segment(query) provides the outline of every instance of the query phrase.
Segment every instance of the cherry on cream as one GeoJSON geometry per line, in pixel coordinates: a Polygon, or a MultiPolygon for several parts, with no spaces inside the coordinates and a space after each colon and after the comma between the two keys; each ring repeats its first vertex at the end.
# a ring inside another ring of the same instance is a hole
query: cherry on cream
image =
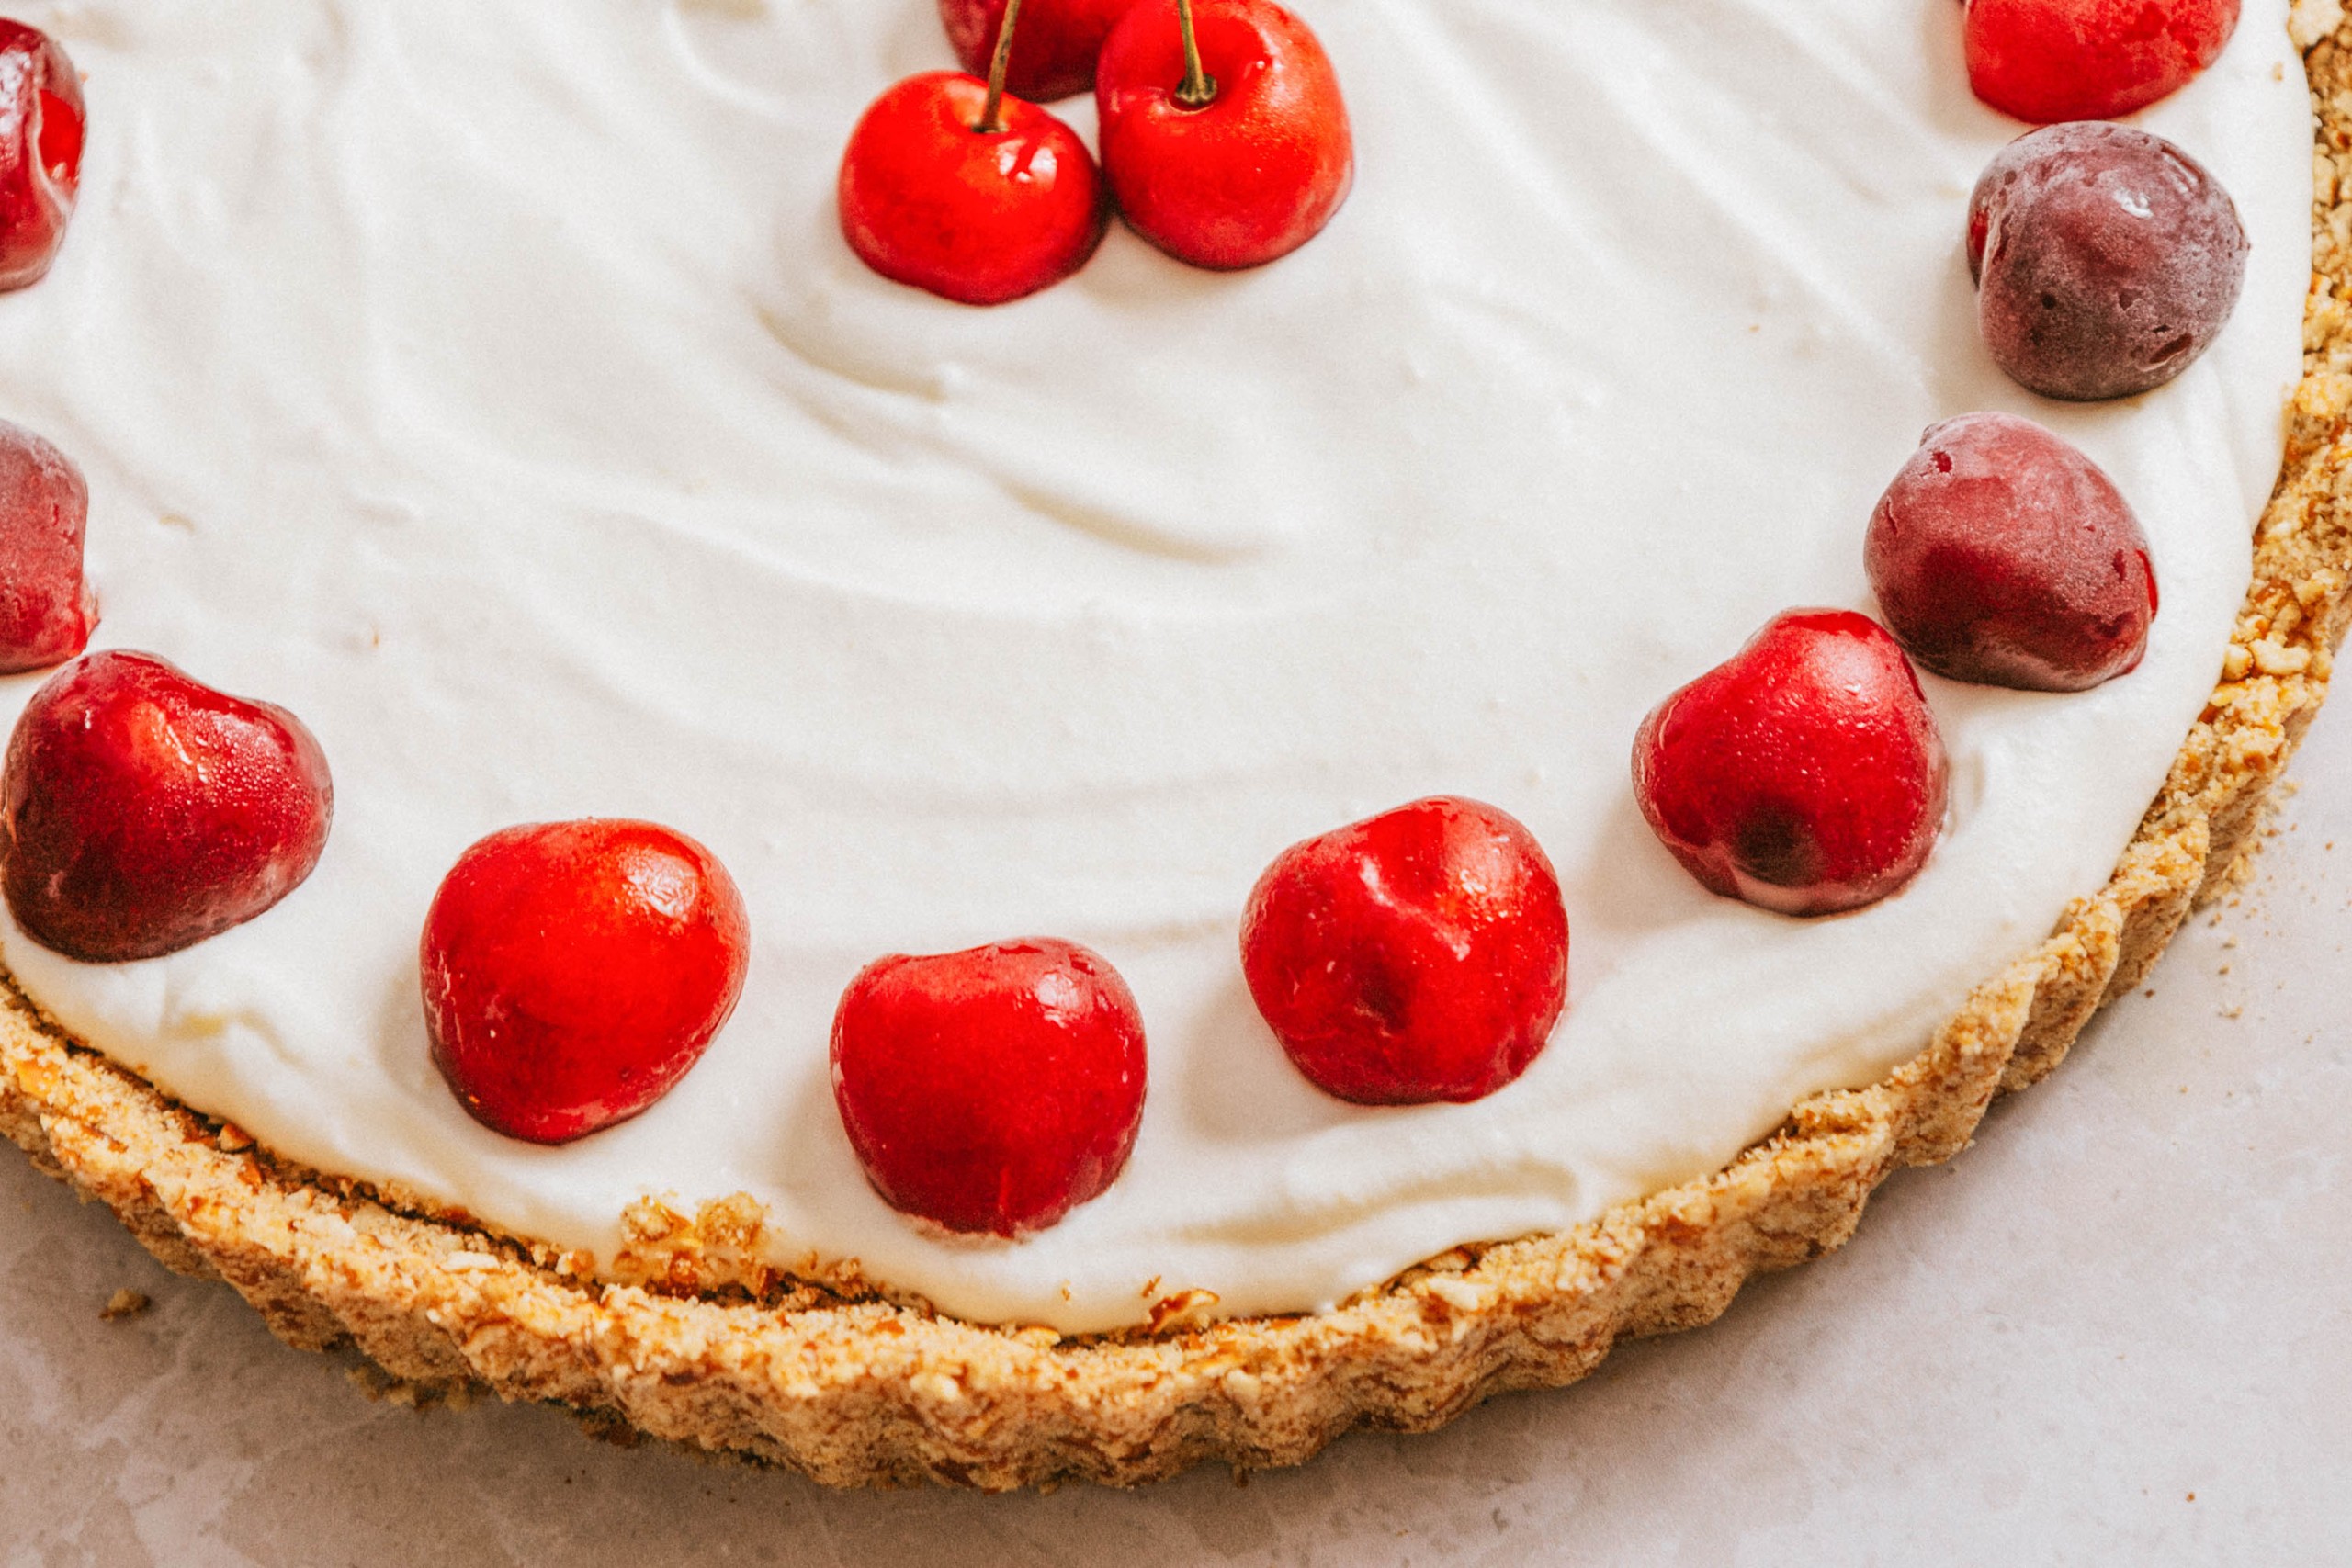
{"type": "Polygon", "coordinates": [[[11,674],[54,666],[84,650],[97,617],[96,601],[85,574],[85,540],[89,503],[87,485],[77,467],[47,439],[19,426],[0,420],[0,673],[11,674]]]}
{"type": "Polygon", "coordinates": [[[1096,90],[1103,167],[1124,219],[1137,233],[1173,257],[1206,268],[1231,270],[1258,266],[1289,254],[1317,235],[1345,202],[1354,179],[1354,138],[1336,72],[1317,36],[1294,14],[1268,0],[1138,0],[1105,42],[1097,70],[1096,90]]]}
{"type": "Polygon", "coordinates": [[[1984,104],[2034,123],[2117,118],[2163,99],[2188,84],[2217,60],[2238,24],[2241,0],[1967,0],[1963,21],[1964,51],[1971,85],[1984,104]]]}
{"type": "Polygon", "coordinates": [[[0,883],[17,925],[43,947],[88,963],[119,963],[176,953],[263,914],[307,879],[323,851],[333,814],[333,788],[323,752],[303,724],[282,707],[221,694],[153,654],[112,650],[85,656],[57,672],[32,696],[11,736],[0,781],[0,883]]]}
{"type": "Polygon", "coordinates": [[[886,956],[863,969],[841,997],[831,1035],[831,1075],[842,1124],[871,1185],[892,1208],[950,1231],[1012,1237],[1044,1229],[1108,1188],[1125,1165],[1140,1127],[1147,1085],[1143,1021],[1125,982],[1103,957],[1080,945],[1054,939],[1024,939],[942,954],[886,956]]]}
{"type": "Polygon", "coordinates": [[[2006,413],[1980,412],[1933,425],[1875,507],[1865,538],[1865,566],[1887,626],[1918,664],[1953,680],[2050,692],[2083,691],[2137,668],[2144,653],[2159,598],[2145,534],[2111,479],[2078,448],[2036,423],[2006,413]]]}
{"type": "Polygon", "coordinates": [[[1939,733],[1904,650],[1878,623],[1849,610],[1795,610],[1776,617],[1731,659],[1669,695],[1644,720],[1634,743],[1634,782],[1640,810],[1663,844],[1708,890],[1786,915],[1824,915],[1859,908],[1895,893],[1917,873],[1933,848],[1944,812],[1948,766],[1939,733]]]}
{"type": "Polygon", "coordinates": [[[749,921],[737,886],[716,856],[695,840],[657,823],[620,819],[586,819],[516,826],[490,835],[466,850],[444,879],[428,911],[418,953],[426,1021],[435,1062],[467,1111],[491,1129],[530,1143],[565,1144],[639,1114],[668,1092],[697,1061],[734,1010],[748,973],[749,921]]]}
{"type": "Polygon", "coordinates": [[[962,304],[1002,305],[1056,284],[1078,271],[1096,250],[1108,225],[1108,198],[1095,160],[1071,128],[1045,109],[1007,92],[1005,83],[1019,26],[1022,0],[1013,0],[1006,12],[989,80],[957,73],[932,72],[907,78],[885,92],[860,118],[842,156],[836,190],[842,234],[862,261],[883,276],[962,304]]]}
{"type": "Polygon", "coordinates": [[[22,288],[45,276],[62,245],[77,198],[86,126],[79,73],[59,43],[39,29],[15,20],[0,19],[0,289],[22,288]]]}
{"type": "MultiPolygon", "coordinates": [[[[1048,103],[1091,90],[1094,83],[1097,60],[1106,37],[1135,0],[1026,0],[1021,10],[1019,37],[1005,77],[1005,90],[1035,103],[1048,103]]],[[[1001,42],[1009,0],[939,0],[940,17],[963,69],[977,76],[986,76],[1001,42]]]]}
{"type": "Polygon", "coordinates": [[[1499,808],[1459,797],[1434,796],[1305,840],[1278,855],[1250,894],[1241,932],[1241,964],[1257,1007],[1300,1072],[1329,1094],[1363,1104],[1478,1100],[1516,1079],[1542,1051],[1566,1003],[1569,925],[1554,868],[1530,831],[1499,808]]]}

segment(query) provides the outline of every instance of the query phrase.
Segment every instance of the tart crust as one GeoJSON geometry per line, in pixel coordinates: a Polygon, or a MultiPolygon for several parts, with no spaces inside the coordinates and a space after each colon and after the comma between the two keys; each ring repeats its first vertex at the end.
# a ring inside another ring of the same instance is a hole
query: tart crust
{"type": "Polygon", "coordinates": [[[280,1162],[233,1126],[199,1116],[64,1033],[0,973],[0,1127],[44,1170],[108,1205],[164,1265],[230,1282],[288,1345],[357,1348],[393,1379],[428,1394],[476,1390],[568,1405],[604,1435],[643,1435],[788,1467],[832,1486],[940,1482],[999,1490],[1071,1478],[1132,1485],[1212,1460],[1246,1469],[1300,1463],[1354,1425],[1426,1431],[1504,1390],[1570,1383],[1593,1369],[1618,1338],[1696,1326],[1721,1314],[1747,1278],[1833,1251],[1853,1232],[1871,1190],[1895,1168],[1945,1160],[1966,1145],[1992,1099],[2049,1074],[2100,1004],[2136,984],[2192,908],[2232,884],[2253,845],[2265,798],[2323,701],[2352,601],[2352,34],[2339,0],[2299,0],[2295,19],[2318,115],[2313,280],[2305,320],[2305,375],[2289,405],[2283,476],[2257,526],[2253,576],[2219,684],[2107,887],[2073,904],[2050,939],[1980,987],[1919,1055],[1870,1088],[1816,1095],[1723,1171],[1621,1206],[1573,1231],[1450,1251],[1326,1314],[1195,1324],[1193,1296],[1159,1303],[1154,1330],[1087,1337],[971,1325],[861,1287],[856,1279],[782,1277],[752,1263],[761,1218],[748,1201],[720,1201],[692,1218],[641,1203],[612,1282],[583,1278],[582,1259],[485,1231],[469,1218],[280,1162]]]}

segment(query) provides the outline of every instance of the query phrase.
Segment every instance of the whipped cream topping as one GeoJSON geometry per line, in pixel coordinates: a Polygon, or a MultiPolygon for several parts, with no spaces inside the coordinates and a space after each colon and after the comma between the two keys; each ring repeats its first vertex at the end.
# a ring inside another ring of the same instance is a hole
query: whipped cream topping
{"type": "MultiPolygon", "coordinates": [[[[1970,97],[1951,0],[1302,0],[1350,94],[1361,167],[1353,199],[1322,238],[1278,265],[1235,276],[1186,270],[1118,230],[1074,282],[996,311],[954,307],[867,274],[838,238],[831,190],[847,130],[888,82],[950,61],[930,0],[580,0],[561,7],[441,0],[89,0],[29,8],[87,73],[91,133],[80,214],[50,279],[0,301],[0,412],[50,434],[87,470],[101,644],[157,650],[205,681],[300,713],[333,760],[339,820],[315,877],[263,919],[165,960],[87,967],[0,932],[7,965],[67,1028],[300,1162],[423,1192],[517,1232],[612,1257],[623,1208],[645,1194],[760,1200],[777,1261],[844,1259],[963,1315],[1091,1330],[1139,1321],[1156,1297],[1202,1287],[1228,1313],[1316,1309],[1457,1243],[1559,1228],[1727,1161],[1807,1093],[1876,1078],[2109,871],[2213,682],[2278,458],[2309,269],[2310,113],[2281,0],[2253,0],[2222,62],[2140,122],[2186,145],[2233,192],[2254,242],[2245,297],[2218,346],[2169,389],[2106,407],[2048,404],[2005,381],[1978,344],[1960,234],[1973,176],[2017,127],[1970,97]],[[1707,896],[1652,840],[1629,794],[1628,747],[1642,714],[1792,604],[1869,605],[1860,546],[1871,505],[1931,421],[1985,407],[2043,420],[2106,465],[2149,529],[2165,601],[2143,669],[2085,696],[1927,685],[1954,761],[1950,829],[1903,895],[1851,918],[1798,922],[1707,896]],[[641,1119],[559,1150],[509,1143],[468,1120],[429,1064],[414,970],[418,928],[440,876],[468,842],[512,822],[590,815],[650,817],[708,842],[743,886],[756,944],[741,1010],[684,1084],[641,1119]],[[1297,838],[1438,791],[1492,800],[1528,822],[1559,866],[1574,931],[1571,1010],[1523,1079],[1477,1105],[1365,1111],[1310,1089],[1252,1012],[1236,957],[1241,903],[1266,861],[1297,838]],[[831,1106],[825,1037],[839,990],[865,960],[1035,932],[1091,943],[1127,976],[1148,1021],[1152,1077],[1139,1147],[1121,1180],[1055,1229],[1015,1244],[941,1241],[885,1207],[863,1181],[831,1106]]],[[[11,720],[36,677],[0,682],[11,720]]]]}

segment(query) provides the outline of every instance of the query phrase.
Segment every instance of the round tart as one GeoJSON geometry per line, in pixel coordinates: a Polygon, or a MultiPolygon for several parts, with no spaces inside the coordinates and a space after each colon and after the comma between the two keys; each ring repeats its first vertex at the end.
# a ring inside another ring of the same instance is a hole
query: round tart
{"type": "Polygon", "coordinates": [[[11,931],[0,1119],[43,1166],[108,1202],[166,1263],[227,1278],[295,1345],[355,1344],[398,1378],[560,1402],[661,1437],[789,1464],[830,1483],[1140,1481],[1201,1460],[1294,1463],[1354,1423],[1430,1427],[1496,1390],[1573,1381],[1618,1337],[1708,1321],[1748,1276],[1838,1246],[1887,1172],[1956,1152],[1995,1095],[2049,1072],[2103,998],[2135,982],[2199,895],[2224,882],[2327,681],[2352,556],[2336,495],[2351,390],[2336,182],[2346,55],[2319,40],[2307,60],[2321,118],[2317,267],[2280,479],[2255,533],[2250,588],[2233,524],[2267,479],[2303,271],[2278,6],[2256,6],[2215,73],[2148,117],[2231,182],[2256,241],[2247,305],[2205,362],[2139,402],[2069,413],[2014,393],[1936,313],[1968,297],[1959,242],[1969,177],[2015,128],[1966,104],[1955,37],[1898,67],[1864,46],[1923,30],[1847,6],[1783,32],[1725,7],[1685,27],[1602,6],[1576,25],[1503,2],[1423,10],[1408,41],[1337,0],[1317,19],[1350,85],[1363,176],[1328,233],[1265,273],[1204,278],[1116,233],[1084,275],[1035,302],[969,318],[858,272],[797,163],[750,209],[718,152],[758,125],[786,142],[881,86],[912,35],[830,6],[764,58],[702,6],[662,11],[660,62],[693,86],[715,172],[664,188],[625,31],[498,37],[424,82],[400,21],[312,37],[298,6],[218,24],[166,6],[86,40],[94,133],[84,217],[55,275],[0,314],[0,361],[29,422],[86,437],[105,641],[132,635],[290,700],[337,761],[338,827],[314,879],[271,913],[156,967],[71,965],[11,931]],[[1915,886],[1861,915],[1803,923],[1706,898],[1634,827],[1622,761],[1640,711],[1784,603],[1860,600],[1861,525],[1920,424],[2003,399],[2062,425],[2143,511],[2167,593],[2144,668],[2082,699],[1931,690],[1956,760],[1953,820],[1915,886]],[[464,1119],[429,1065],[414,997],[414,935],[435,877],[471,839],[511,821],[585,811],[680,817],[738,873],[761,941],[742,1010],[668,1100],[572,1150],[511,1149],[464,1119]],[[1253,862],[1393,797],[1450,787],[1500,799],[1553,848],[1578,940],[1566,1021],[1522,1078],[1473,1106],[1354,1111],[1317,1102],[1247,1015],[1232,949],[1253,862]],[[1121,963],[1153,1035],[1153,1090],[1129,1170],[1052,1232],[1006,1244],[953,1243],[899,1219],[862,1182],[821,1092],[821,1016],[866,957],[1001,935],[1043,919],[1121,963]],[[156,194],[172,112],[194,147],[259,145],[284,188],[156,194]],[[1559,132],[1517,114],[1559,85],[1512,77],[1516,59],[1577,73],[1598,107],[1559,132]],[[1411,141],[1432,81],[1475,161],[1411,141]],[[1417,205],[1458,184],[1496,197],[1452,233],[1417,205]],[[1677,175],[1652,238],[1619,224],[1658,199],[1623,171],[1677,175]],[[479,107],[462,135],[420,136],[447,89],[479,107]],[[1746,128],[1808,171],[1782,181],[1731,144],[1746,128]],[[1814,89],[1835,142],[1789,120],[1814,89]],[[659,222],[613,203],[663,187],[659,222]],[[634,127],[642,162],[594,157],[634,127]],[[546,251],[576,273],[505,265],[546,251]]]}

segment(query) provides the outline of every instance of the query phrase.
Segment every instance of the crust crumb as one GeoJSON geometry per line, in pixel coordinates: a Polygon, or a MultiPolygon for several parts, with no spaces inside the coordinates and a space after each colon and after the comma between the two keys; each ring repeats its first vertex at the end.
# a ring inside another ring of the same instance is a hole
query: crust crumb
{"type": "Polygon", "coordinates": [[[148,1311],[153,1304],[150,1297],[139,1291],[126,1288],[116,1290],[98,1314],[105,1321],[119,1321],[141,1314],[148,1311]]]}
{"type": "Polygon", "coordinates": [[[734,1287],[759,1300],[774,1292],[783,1275],[762,1256],[766,1225],[766,1209],[746,1194],[739,1193],[703,1203],[691,1219],[662,1200],[649,1196],[629,1206],[623,1213],[624,1242],[607,1275],[612,1280],[668,1294],[690,1296],[734,1287]]]}
{"type": "Polygon", "coordinates": [[[1157,1335],[1204,1326],[1212,1318],[1214,1310],[1220,1298],[1215,1292],[1196,1288],[1183,1291],[1155,1302],[1150,1310],[1147,1334],[1157,1335]]]}

